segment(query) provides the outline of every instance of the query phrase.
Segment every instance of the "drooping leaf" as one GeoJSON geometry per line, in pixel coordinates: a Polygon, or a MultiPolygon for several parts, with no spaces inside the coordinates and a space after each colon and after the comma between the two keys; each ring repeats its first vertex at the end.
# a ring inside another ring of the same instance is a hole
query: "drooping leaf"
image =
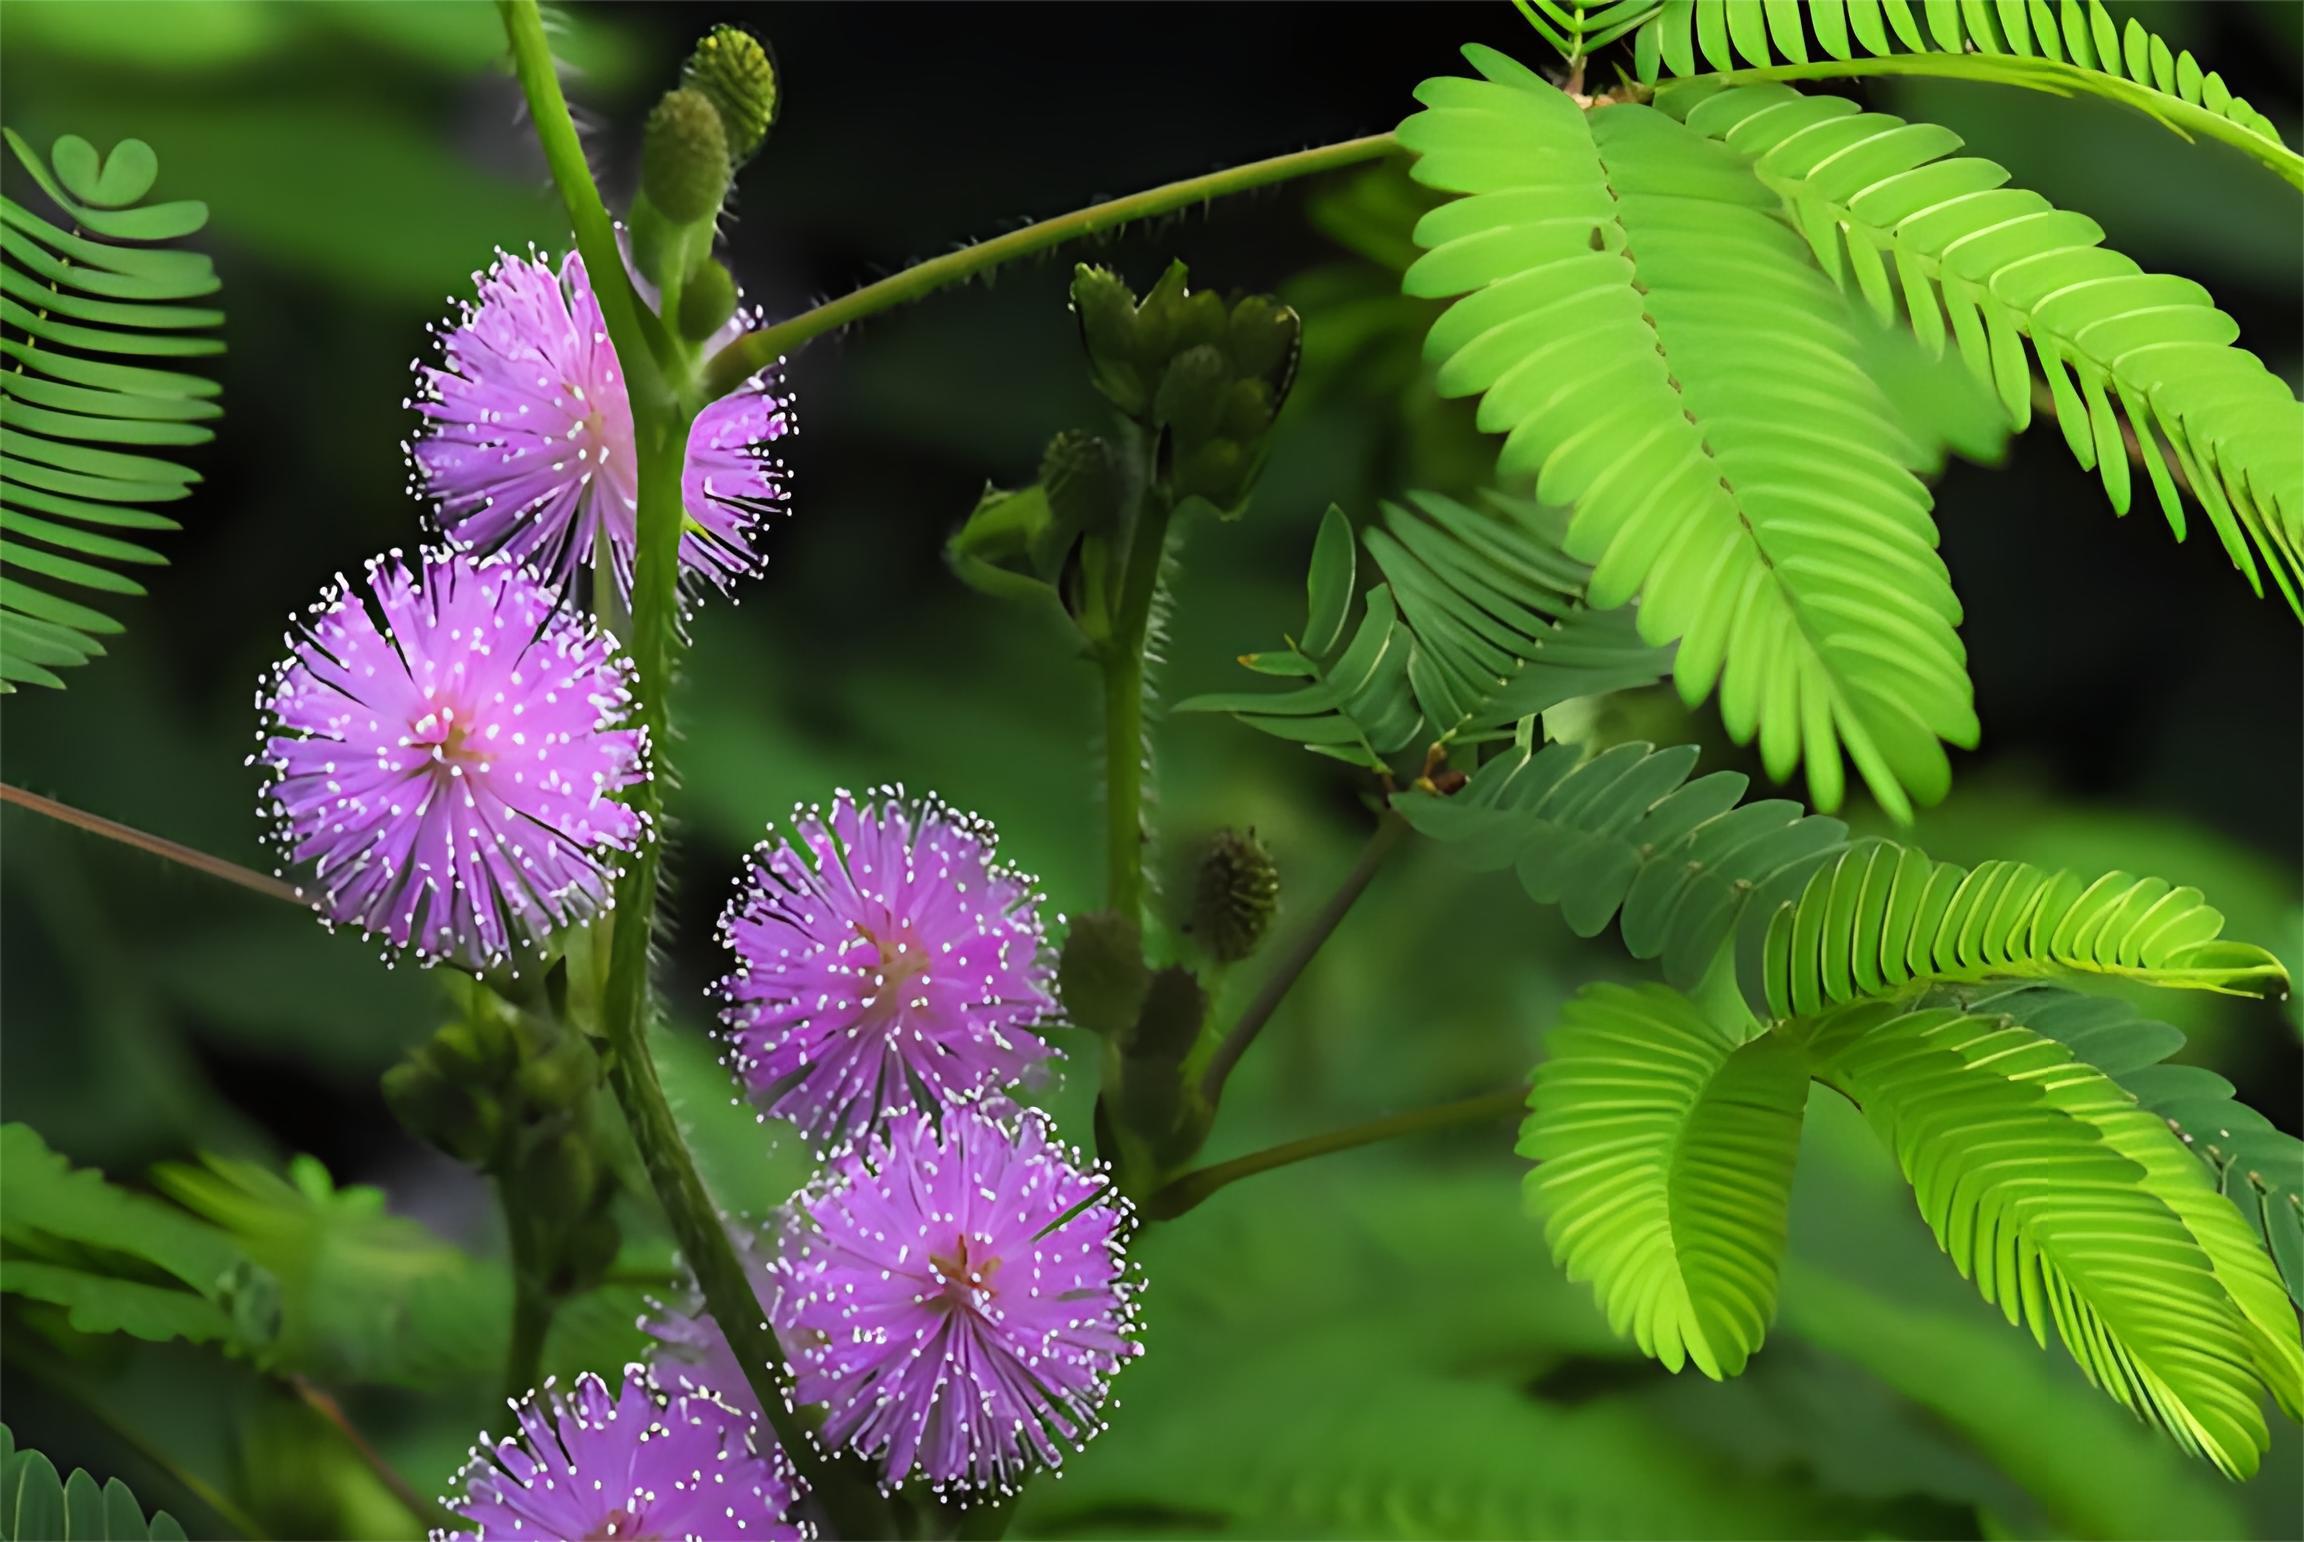
{"type": "Polygon", "coordinates": [[[1462,195],[1421,220],[1415,238],[1428,250],[1403,281],[1410,294],[1458,297],[1427,337],[1444,393],[1481,396],[1481,425],[1504,435],[1503,474],[1538,473],[1540,499],[1575,509],[1565,549],[1593,566],[1589,603],[1610,608],[1639,593],[1639,631],[1653,643],[1679,642],[1674,678],[1691,705],[1717,692],[1724,723],[1739,743],[1756,739],[1771,777],[1805,763],[1813,802],[1828,812],[1844,796],[1843,752],[1882,805],[1900,816],[1943,795],[1951,775],[1943,744],[1973,745],[1978,731],[1953,596],[1917,467],[1927,460],[1866,374],[1844,305],[1776,213],[1777,200],[1741,160],[1648,107],[1623,103],[1588,111],[1504,56],[1476,47],[1466,52],[1485,79],[1428,79],[1416,93],[1427,108],[1400,126],[1420,181],[1462,195]]]}
{"type": "Polygon", "coordinates": [[[1806,1023],[1800,1033],[1816,1075],[1855,1101],[1893,1151],[1938,1242],[1980,1294],[2044,1345],[2053,1330],[2094,1385],[2230,1475],[2252,1474],[2270,1438],[2258,1400],[2267,1391],[2292,1415],[2304,1404],[2304,1350],[2297,1343],[2294,1311],[2262,1247],[2166,1125],[2058,1043],[2004,1019],[1867,1002],[1806,1023]]]}
{"type": "Polygon", "coordinates": [[[207,442],[217,414],[215,382],[177,370],[115,360],[175,359],[220,353],[221,311],[176,303],[209,295],[219,286],[206,256],[152,245],[192,234],[206,222],[206,207],[196,202],[142,204],[157,172],[156,157],[141,140],[124,140],[105,158],[75,135],[55,141],[52,169],[13,131],[4,132],[8,149],[73,229],[66,230],[12,198],[0,198],[0,489],[0,694],[26,683],[62,686],[58,671],[103,654],[99,637],[122,630],[108,614],[54,588],[133,596],[145,591],[117,568],[162,563],[142,533],[178,528],[147,506],[186,498],[199,476],[158,452],[207,442]]]}
{"type": "Polygon", "coordinates": [[[1392,804],[1420,832],[1455,847],[1476,866],[1513,866],[1532,899],[1562,906],[1564,920],[1581,936],[1595,936],[1620,914],[1624,943],[1635,958],[1661,958],[1667,979],[1684,989],[1695,986],[1732,936],[1746,909],[1793,895],[1814,869],[1845,846],[1846,827],[1837,819],[1808,815],[1789,799],[1739,803],[1750,782],[1739,772],[1715,772],[1689,779],[1699,755],[1695,746],[1616,745],[1589,759],[1577,745],[1517,743],[1485,764],[1453,797],[1405,793],[1392,804]]]}
{"type": "Polygon", "coordinates": [[[2098,471],[2116,512],[2126,514],[2134,497],[2130,445],[2174,534],[2186,534],[2180,472],[2236,566],[2260,594],[2259,558],[2292,607],[2304,616],[2304,407],[2258,358],[2235,345],[2239,327],[2192,280],[2148,272],[2104,246],[2098,224],[2007,183],[2008,173],[1990,160],[1954,155],[1962,141],[1947,129],[1860,110],[1847,100],[1764,85],[1713,92],[1691,87],[1663,99],[1695,129],[1750,157],[1758,179],[1777,192],[1830,274],[1855,280],[1885,319],[1904,313],[1924,343],[1942,349],[1947,337],[1978,378],[1994,385],[2016,427],[2030,421],[2032,382],[2024,345],[2052,391],[2057,422],[2080,465],[2098,471]],[[1901,283],[1865,283],[1892,260],[1901,283]]]}
{"type": "Polygon", "coordinates": [[[1916,13],[1913,0],[1804,0],[1796,5],[1747,0],[1666,0],[1636,38],[1637,77],[1651,86],[1663,75],[1693,76],[1716,71],[1741,80],[1790,80],[1882,74],[1924,74],[2020,86],[2061,95],[2091,94],[2138,110],[2183,136],[2213,138],[2239,149],[2295,185],[2304,188],[2304,159],[2286,146],[2275,125],[2187,52],[2173,49],[2132,18],[2119,27],[2100,0],[1924,0],[1916,13]]]}
{"type": "Polygon", "coordinates": [[[1773,1036],[1750,1039],[1714,1023],[1689,999],[1662,986],[1634,988],[1605,984],[1588,986],[1567,1004],[1536,1073],[1518,1151],[1537,1163],[1526,1182],[1528,1198],[1570,1279],[1590,1281],[1613,1326],[1675,1372],[1689,1362],[1713,1379],[1737,1375],[1764,1339],[1774,1310],[1808,1075],[1797,1049],[1773,1036]]]}
{"type": "Polygon", "coordinates": [[[1813,872],[1798,895],[1759,912],[1740,944],[1739,979],[1754,1009],[1776,1019],[1811,1014],[1858,999],[1898,994],[1927,983],[2099,975],[2231,994],[2269,996],[2285,993],[2288,977],[2277,959],[2260,947],[2221,938],[2223,915],[2206,904],[2200,891],[2118,872],[2094,878],[2012,862],[1988,862],[1970,870],[1893,842],[1866,840],[1813,872]]]}

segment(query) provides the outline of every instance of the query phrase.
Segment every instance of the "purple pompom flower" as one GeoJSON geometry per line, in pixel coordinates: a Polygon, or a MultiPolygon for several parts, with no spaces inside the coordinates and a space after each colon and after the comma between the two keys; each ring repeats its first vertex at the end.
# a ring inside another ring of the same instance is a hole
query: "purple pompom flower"
{"type": "Polygon", "coordinates": [[[810,1534],[791,1517],[800,1483],[783,1451],[764,1430],[754,1432],[746,1416],[705,1394],[666,1399],[642,1366],[627,1367],[620,1391],[586,1373],[567,1396],[548,1389],[515,1407],[521,1434],[498,1442],[484,1434],[458,1479],[461,1495],[441,1502],[470,1528],[432,1536],[477,1542],[566,1542],[577,1539],[792,1539],[810,1534]]]}
{"type": "Polygon", "coordinates": [[[369,599],[340,578],[319,601],[258,697],[267,719],[260,752],[274,842],[288,862],[307,871],[319,913],[431,961],[485,966],[607,907],[618,859],[646,837],[642,816],[613,797],[649,776],[645,731],[627,725],[633,671],[612,640],[560,605],[556,594],[509,561],[434,551],[413,572],[395,551],[368,564],[369,599]]]}
{"type": "MultiPolygon", "coordinates": [[[[420,398],[411,403],[427,421],[426,431],[408,448],[415,492],[434,502],[440,526],[458,547],[510,554],[564,588],[592,566],[603,536],[609,543],[618,592],[629,601],[637,530],[637,452],[626,384],[580,256],[570,252],[556,274],[549,262],[501,253],[454,324],[438,329],[444,363],[418,367],[420,398]]],[[[763,523],[787,499],[785,467],[769,451],[793,427],[788,402],[760,378],[702,410],[691,427],[683,474],[682,569],[721,586],[756,572],[765,560],[756,543],[763,523]]]]}
{"type": "Polygon", "coordinates": [[[890,1485],[917,1474],[933,1486],[1010,1487],[1029,1463],[1059,1463],[1064,1450],[1098,1431],[1111,1376],[1141,1348],[1132,1337],[1134,1289],[1121,1256],[1127,1209],[1101,1173],[1082,1170],[1077,1154],[1053,1140],[1045,1116],[1029,1110],[1004,1123],[972,1107],[912,1116],[833,1161],[794,1204],[799,1212],[772,1265],[777,1283],[770,1316],[794,1371],[796,1401],[826,1405],[825,1440],[881,1459],[890,1485]]]}
{"type": "Polygon", "coordinates": [[[735,1069],[770,1114],[789,1119],[822,1145],[852,1139],[885,1115],[911,1112],[923,1094],[938,1106],[1014,1084],[1055,1055],[1031,1029],[1055,1012],[1031,881],[996,864],[993,828],[934,799],[908,803],[896,788],[859,802],[840,792],[827,818],[815,807],[794,813],[794,840],[761,844],[720,924],[738,966],[720,985],[735,1069]]]}

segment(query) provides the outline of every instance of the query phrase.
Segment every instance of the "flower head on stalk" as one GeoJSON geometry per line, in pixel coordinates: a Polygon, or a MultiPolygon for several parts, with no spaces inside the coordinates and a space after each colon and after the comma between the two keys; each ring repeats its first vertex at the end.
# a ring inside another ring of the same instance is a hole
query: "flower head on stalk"
{"type": "Polygon", "coordinates": [[[825,1405],[824,1439],[879,1459],[889,1485],[917,1476],[936,1488],[1008,1488],[1034,1463],[1051,1464],[1099,1430],[1111,1377],[1135,1353],[1133,1287],[1122,1256],[1127,1210],[1101,1172],[1084,1169],[1035,1110],[1000,1119],[974,1106],[912,1115],[835,1157],[794,1203],[795,1213],[774,1257],[771,1318],[793,1367],[796,1401],[825,1405]]]}
{"type": "Polygon", "coordinates": [[[643,1368],[634,1364],[615,1390],[596,1375],[584,1374],[566,1396],[550,1388],[515,1406],[519,1435],[496,1442],[484,1433],[457,1481],[462,1495],[441,1501],[467,1528],[433,1531],[434,1542],[515,1542],[623,1538],[660,1542],[672,1539],[803,1538],[810,1532],[790,1517],[800,1494],[799,1480],[772,1434],[706,1393],[666,1398],[643,1368]]]}
{"type": "MultiPolygon", "coordinates": [[[[442,363],[417,366],[419,395],[410,403],[427,422],[409,447],[413,492],[433,502],[441,528],[458,547],[509,554],[567,588],[606,550],[620,597],[629,602],[637,537],[637,452],[628,389],[581,257],[572,252],[559,264],[501,253],[486,274],[475,274],[479,297],[439,329],[442,363]]],[[[722,588],[762,567],[761,528],[788,498],[785,468],[772,448],[793,429],[789,402],[765,374],[699,412],[689,431],[682,482],[685,523],[680,566],[722,588]]]]}
{"type": "Polygon", "coordinates": [[[645,730],[628,725],[633,671],[612,640],[562,605],[557,594],[512,562],[436,550],[409,567],[397,550],[370,561],[365,592],[339,578],[287,640],[289,655],[271,672],[257,699],[266,719],[259,752],[273,842],[329,924],[350,924],[424,960],[484,967],[608,907],[619,860],[647,837],[644,817],[615,798],[650,775],[645,730]]]}
{"type": "Polygon", "coordinates": [[[759,846],[719,927],[737,967],[720,985],[734,1068],[765,1108],[825,1145],[856,1137],[884,1117],[1009,1086],[1044,1065],[1055,1053],[1032,1029],[1055,1012],[1032,881],[997,864],[993,827],[931,798],[912,802],[890,787],[861,801],[839,792],[828,815],[814,806],[795,811],[791,838],[759,846]]]}

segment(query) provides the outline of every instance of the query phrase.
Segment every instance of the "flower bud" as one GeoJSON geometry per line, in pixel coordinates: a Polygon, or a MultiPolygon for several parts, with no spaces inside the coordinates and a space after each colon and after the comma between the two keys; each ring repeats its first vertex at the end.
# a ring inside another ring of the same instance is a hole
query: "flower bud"
{"type": "Polygon", "coordinates": [[[701,39],[684,67],[684,85],[707,98],[721,119],[727,153],[732,164],[742,166],[759,150],[774,122],[779,104],[778,80],[774,61],[762,39],[742,27],[723,23],[701,39]]]}
{"type": "Polygon", "coordinates": [[[1226,327],[1226,349],[1236,372],[1242,376],[1264,379],[1272,384],[1276,395],[1284,393],[1286,383],[1291,380],[1301,343],[1301,320],[1294,311],[1269,296],[1251,295],[1235,304],[1226,327]]]}
{"type": "Polygon", "coordinates": [[[577,1033],[563,1032],[541,1051],[524,1060],[514,1078],[529,1117],[538,1118],[575,1110],[599,1084],[601,1068],[593,1048],[577,1033]]]}
{"type": "Polygon", "coordinates": [[[573,1225],[591,1213],[600,1174],[588,1140],[580,1130],[572,1130],[537,1144],[521,1162],[514,1179],[523,1222],[554,1231],[573,1225]]]}
{"type": "Polygon", "coordinates": [[[1213,344],[1200,344],[1181,352],[1168,363],[1153,404],[1154,422],[1171,428],[1180,444],[1197,444],[1213,436],[1223,414],[1232,381],[1231,369],[1222,352],[1213,344]]]}
{"type": "Polygon", "coordinates": [[[1140,415],[1150,399],[1144,372],[1137,363],[1139,353],[1138,320],[1135,298],[1126,285],[1107,269],[1081,264],[1076,267],[1071,290],[1072,305],[1078,317],[1096,388],[1126,414],[1140,415]]]}
{"type": "Polygon", "coordinates": [[[733,315],[737,302],[736,285],[728,269],[718,261],[707,258],[687,279],[679,301],[678,322],[682,335],[692,341],[704,341],[718,331],[733,315]]]}
{"type": "Polygon", "coordinates": [[[1219,962],[1233,963],[1251,956],[1266,935],[1276,909],[1280,887],[1275,863],[1253,831],[1225,830],[1213,837],[1202,854],[1196,875],[1191,916],[1186,928],[1219,962]]]}
{"type": "Polygon", "coordinates": [[[1250,443],[1262,437],[1270,428],[1275,416],[1272,387],[1262,379],[1236,379],[1225,400],[1218,428],[1224,437],[1250,443]]]}
{"type": "Polygon", "coordinates": [[[1231,518],[1245,499],[1255,466],[1248,449],[1237,440],[1217,437],[1199,445],[1179,457],[1173,469],[1171,482],[1179,498],[1198,496],[1231,518]]]}
{"type": "Polygon", "coordinates": [[[1101,534],[1114,528],[1120,521],[1126,494],[1125,478],[1118,458],[1110,444],[1095,434],[1067,431],[1050,440],[1041,462],[1040,477],[1056,525],[1068,533],[1101,534]]]}
{"type": "Polygon", "coordinates": [[[1181,1062],[1195,1042],[1208,1010],[1208,997],[1196,977],[1181,965],[1168,965],[1152,975],[1135,1023],[1127,1035],[1125,1051],[1129,1061],[1181,1062]]]}
{"type": "Polygon", "coordinates": [[[1073,919],[1059,958],[1058,987],[1065,1010],[1073,1022],[1098,1033],[1119,1034],[1132,1028],[1144,1003],[1150,976],[1143,960],[1140,926],[1134,921],[1111,911],[1082,915],[1073,919]]]}
{"type": "Polygon", "coordinates": [[[701,91],[684,88],[666,92],[649,115],[644,132],[642,160],[642,187],[650,203],[674,224],[694,224],[716,216],[728,189],[730,174],[728,141],[720,113],[701,91]]]}

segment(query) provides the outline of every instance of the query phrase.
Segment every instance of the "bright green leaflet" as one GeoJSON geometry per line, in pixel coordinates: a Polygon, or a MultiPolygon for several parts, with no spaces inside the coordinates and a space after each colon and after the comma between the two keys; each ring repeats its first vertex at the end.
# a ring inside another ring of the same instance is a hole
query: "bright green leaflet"
{"type": "Polygon", "coordinates": [[[2099,225],[2007,183],[2007,172],[1989,160],[1951,155],[1962,143],[1951,131],[1772,85],[1714,91],[1694,84],[1659,99],[1693,128],[1750,157],[1758,179],[1774,192],[1836,282],[1856,287],[1885,320],[1904,313],[1924,347],[1940,355],[1949,340],[1977,378],[1994,386],[2016,427],[2029,422],[2032,384],[2024,342],[2054,395],[2057,419],[2079,463],[2098,471],[2117,513],[2129,511],[2133,479],[2125,423],[2156,499],[2179,539],[2185,534],[2184,508],[2169,463],[2181,469],[2235,564],[2260,594],[2259,557],[2292,607],[2304,616],[2304,407],[2255,356],[2234,345],[2238,327],[2192,280],[2151,273],[2102,246],[2099,225]]]}
{"type": "Polygon", "coordinates": [[[1588,112],[1532,72],[1488,49],[1465,50],[1484,80],[1428,79],[1398,137],[1418,155],[1416,178],[1458,196],[1420,221],[1415,239],[1428,250],[1403,280],[1409,294],[1458,298],[1426,340],[1445,394],[1479,394],[1482,426],[1505,434],[1501,473],[1537,473],[1540,500],[1574,508],[1565,548],[1594,567],[1589,601],[1605,609],[1639,594],[1639,631],[1652,643],[1678,642],[1674,677],[1691,705],[1717,691],[1722,718],[1739,743],[1757,739],[1768,773],[1780,779],[1804,762],[1815,805],[1834,809],[1845,794],[1844,752],[1880,803],[1900,818],[1950,786],[1944,744],[1973,745],[1978,732],[1949,578],[1938,556],[1928,494],[1912,471],[1926,461],[1866,373],[1845,306],[1741,160],[1650,108],[1624,103],[1588,112]]]}
{"type": "Polygon", "coordinates": [[[206,256],[156,245],[200,230],[208,211],[200,202],[141,203],[157,175],[156,157],[141,140],[124,140],[103,161],[86,141],[68,135],[55,142],[52,169],[13,131],[6,131],[8,150],[75,227],[65,230],[10,198],[0,198],[0,375],[0,694],[26,683],[62,687],[58,672],[103,654],[100,638],[123,630],[106,612],[56,590],[134,597],[146,591],[118,568],[156,565],[166,560],[143,542],[146,533],[180,528],[150,507],[186,498],[199,474],[158,452],[208,442],[218,413],[216,382],[178,370],[116,361],[190,358],[221,353],[221,311],[178,303],[214,294],[219,284],[206,256]]]}
{"type": "Polygon", "coordinates": [[[2014,85],[2061,95],[2092,94],[2141,111],[2183,137],[2211,138],[2244,152],[2297,187],[2304,187],[2304,158],[2286,146],[2274,125],[2186,51],[2174,49],[2132,18],[2119,25],[2097,0],[1752,0],[1664,0],[1659,12],[1635,37],[1636,70],[1640,81],[1653,86],[1663,74],[1686,77],[1716,72],[1736,82],[1914,74],[2014,85]]]}
{"type": "Polygon", "coordinates": [[[155,1511],[148,1520],[130,1489],[116,1477],[100,1485],[87,1471],[77,1468],[64,1480],[46,1456],[35,1450],[17,1448],[12,1430],[0,1423],[0,1542],[124,1542],[128,1539],[147,1539],[151,1542],[185,1542],[185,1531],[167,1511],[155,1511]]]}

